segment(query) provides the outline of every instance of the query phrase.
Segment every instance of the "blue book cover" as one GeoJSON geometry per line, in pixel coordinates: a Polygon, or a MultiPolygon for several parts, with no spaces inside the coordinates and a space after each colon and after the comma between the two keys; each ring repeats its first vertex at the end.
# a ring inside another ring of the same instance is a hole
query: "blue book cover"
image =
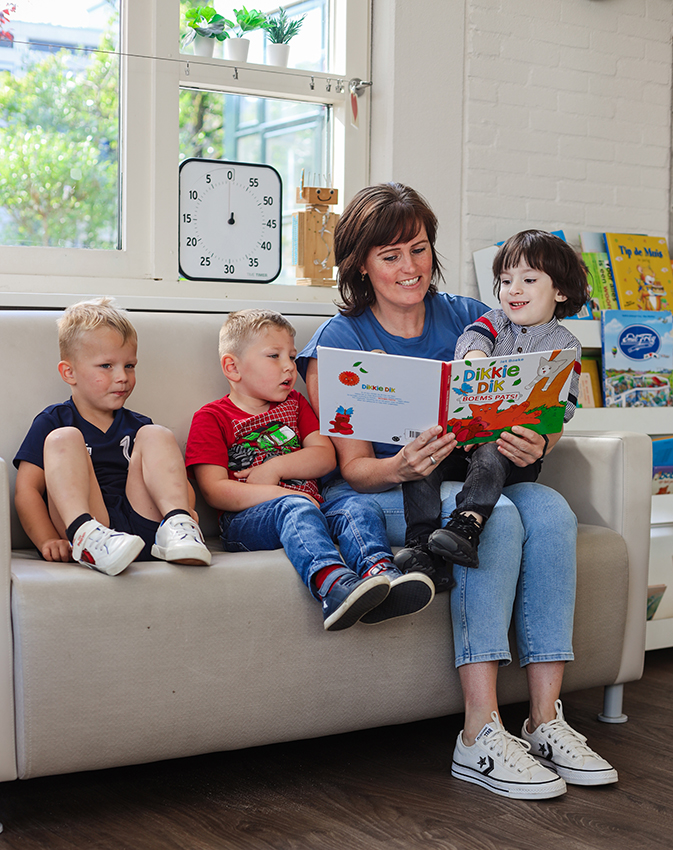
{"type": "Polygon", "coordinates": [[[652,407],[673,406],[673,395],[671,391],[671,378],[673,374],[673,314],[669,311],[638,311],[604,310],[601,317],[604,398],[606,407],[652,407]]]}

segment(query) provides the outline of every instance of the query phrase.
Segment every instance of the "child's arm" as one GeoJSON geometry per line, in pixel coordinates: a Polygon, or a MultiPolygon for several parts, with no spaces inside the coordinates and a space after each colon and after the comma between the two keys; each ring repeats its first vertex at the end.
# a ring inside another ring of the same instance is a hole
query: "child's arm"
{"type": "Polygon", "coordinates": [[[44,472],[41,468],[27,461],[21,461],[17,473],[15,497],[15,504],[20,521],[26,533],[47,561],[67,562],[72,560],[70,543],[66,540],[62,539],[53,524],[43,497],[46,488],[44,472]]]}
{"type": "Polygon", "coordinates": [[[465,360],[470,359],[486,358],[491,356],[480,350],[474,349],[465,353],[461,359],[465,360]]]}
{"type": "Polygon", "coordinates": [[[335,451],[331,440],[317,431],[313,431],[303,439],[301,450],[268,459],[263,463],[246,470],[236,471],[232,474],[237,480],[246,479],[248,484],[265,485],[278,485],[281,480],[298,479],[317,479],[334,470],[336,466],[336,460],[335,451]]]}
{"type": "Polygon", "coordinates": [[[212,464],[196,464],[192,467],[200,489],[207,503],[212,507],[218,510],[237,512],[274,499],[291,495],[297,495],[304,496],[317,505],[316,501],[308,494],[298,491],[271,484],[253,484],[237,480],[229,477],[227,469],[221,466],[212,464]]]}

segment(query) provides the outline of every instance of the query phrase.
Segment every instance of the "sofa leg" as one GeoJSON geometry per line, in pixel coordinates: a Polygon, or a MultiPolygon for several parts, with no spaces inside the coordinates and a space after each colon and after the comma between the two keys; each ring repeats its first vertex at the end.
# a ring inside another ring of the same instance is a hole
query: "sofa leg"
{"type": "Polygon", "coordinates": [[[629,717],[622,712],[623,698],[623,683],[615,685],[605,686],[604,691],[604,697],[603,712],[597,716],[599,720],[606,723],[625,723],[629,717]]]}

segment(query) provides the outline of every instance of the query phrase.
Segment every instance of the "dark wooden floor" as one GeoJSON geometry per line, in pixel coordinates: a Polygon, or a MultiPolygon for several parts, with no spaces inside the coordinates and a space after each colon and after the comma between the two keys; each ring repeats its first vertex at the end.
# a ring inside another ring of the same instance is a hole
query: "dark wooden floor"
{"type": "MultiPolygon", "coordinates": [[[[452,746],[463,721],[460,716],[315,740],[135,767],[9,783],[0,786],[0,819],[6,827],[0,838],[0,850],[214,850],[218,848],[249,850],[463,850],[603,850],[673,848],[673,649],[648,653],[644,680],[626,686],[625,708],[630,718],[628,724],[609,726],[595,720],[601,701],[600,689],[569,695],[563,700],[567,718],[589,737],[589,742],[620,770],[618,785],[595,789],[571,787],[565,796],[545,802],[510,801],[450,777],[452,746]]],[[[503,709],[506,726],[516,734],[527,713],[525,704],[503,709]]]]}

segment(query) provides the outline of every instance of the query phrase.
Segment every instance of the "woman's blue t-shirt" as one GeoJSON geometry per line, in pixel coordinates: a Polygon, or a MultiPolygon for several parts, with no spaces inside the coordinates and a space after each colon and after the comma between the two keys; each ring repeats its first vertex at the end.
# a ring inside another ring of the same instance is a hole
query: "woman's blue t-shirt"
{"type": "MultiPolygon", "coordinates": [[[[317,345],[336,348],[371,351],[377,349],[389,354],[452,361],[457,340],[464,328],[488,311],[488,307],[475,299],[441,292],[433,296],[427,295],[425,299],[425,318],[423,332],[419,337],[405,338],[388,333],[377,320],[369,307],[357,317],[335,316],[326,321],[315,333],[310,341],[299,354],[296,361],[299,372],[305,378],[309,361],[317,357],[317,345]]],[[[396,454],[400,447],[393,444],[374,443],[373,448],[377,457],[387,457],[396,454]]]]}

